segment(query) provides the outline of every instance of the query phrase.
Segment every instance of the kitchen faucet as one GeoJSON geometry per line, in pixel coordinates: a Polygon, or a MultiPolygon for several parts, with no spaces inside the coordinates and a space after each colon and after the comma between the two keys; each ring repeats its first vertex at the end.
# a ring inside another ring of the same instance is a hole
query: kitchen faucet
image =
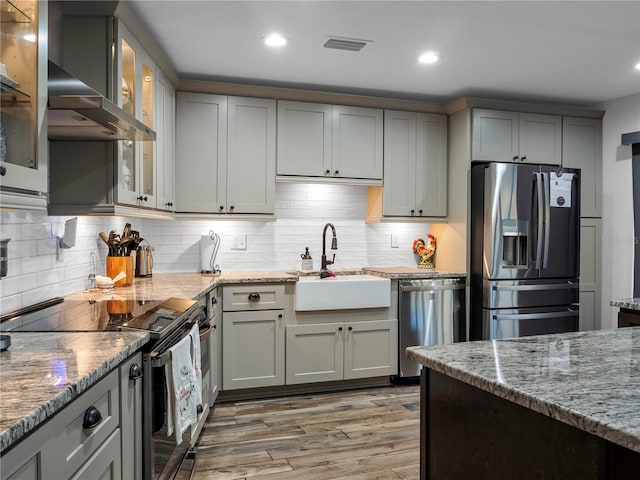
{"type": "Polygon", "coordinates": [[[327,228],[330,227],[332,231],[333,239],[332,237],[331,250],[337,250],[337,240],[335,226],[331,223],[327,223],[324,227],[322,236],[323,244],[321,262],[321,268],[320,277],[323,278],[329,277],[330,275],[327,269],[327,266],[333,264],[335,260],[335,254],[333,254],[333,260],[327,260],[326,253],[326,236],[327,228]]]}

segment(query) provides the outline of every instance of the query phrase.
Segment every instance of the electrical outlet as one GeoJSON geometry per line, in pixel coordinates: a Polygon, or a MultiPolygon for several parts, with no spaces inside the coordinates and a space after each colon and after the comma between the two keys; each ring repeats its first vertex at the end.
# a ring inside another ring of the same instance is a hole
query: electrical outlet
{"type": "Polygon", "coordinates": [[[234,234],[232,240],[232,249],[235,250],[246,250],[247,248],[247,235],[245,234],[234,234]]]}
{"type": "Polygon", "coordinates": [[[398,235],[392,233],[391,236],[391,248],[399,248],[399,242],[398,235]]]}

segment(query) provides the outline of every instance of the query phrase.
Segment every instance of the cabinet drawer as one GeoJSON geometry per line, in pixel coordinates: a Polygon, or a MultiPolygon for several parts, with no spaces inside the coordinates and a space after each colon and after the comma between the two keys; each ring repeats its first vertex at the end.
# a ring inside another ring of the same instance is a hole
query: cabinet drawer
{"type": "Polygon", "coordinates": [[[70,480],[88,480],[101,479],[122,480],[121,461],[121,439],[120,430],[116,429],[108,439],[100,447],[95,453],[70,480]]]}
{"type": "Polygon", "coordinates": [[[243,285],[241,286],[231,286],[223,288],[223,311],[269,310],[273,310],[284,309],[284,285],[243,285]]]}
{"type": "Polygon", "coordinates": [[[80,468],[118,427],[120,418],[119,403],[119,383],[118,370],[116,369],[57,415],[53,420],[56,424],[55,437],[49,440],[42,451],[43,463],[46,467],[48,478],[68,478],[80,468]],[[85,413],[90,407],[95,407],[100,413],[102,420],[93,428],[83,428],[85,413]]]}

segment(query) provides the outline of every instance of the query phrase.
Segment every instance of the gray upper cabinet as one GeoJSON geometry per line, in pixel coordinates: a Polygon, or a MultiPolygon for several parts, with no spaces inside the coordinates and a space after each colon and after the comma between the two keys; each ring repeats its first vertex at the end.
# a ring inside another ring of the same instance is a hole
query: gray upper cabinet
{"type": "Polygon", "coordinates": [[[277,173],[279,175],[306,177],[304,176],[321,177],[327,175],[331,172],[331,127],[332,122],[331,111],[331,105],[301,102],[279,101],[278,100],[277,173]]]}
{"type": "Polygon", "coordinates": [[[472,113],[472,161],[493,161],[556,164],[560,164],[562,152],[562,117],[557,115],[548,115],[479,109],[474,109],[472,113]]]}
{"type": "Polygon", "coordinates": [[[176,138],[176,162],[175,177],[176,203],[175,212],[218,212],[220,206],[224,207],[226,199],[227,104],[227,97],[218,95],[178,92],[177,97],[176,138]]]}
{"type": "Polygon", "coordinates": [[[156,165],[157,209],[172,211],[174,204],[174,172],[175,150],[175,90],[161,70],[157,69],[156,74],[156,130],[158,137],[156,144],[156,165]]]}
{"type": "Polygon", "coordinates": [[[387,110],[384,114],[384,156],[385,160],[384,169],[383,216],[423,216],[444,217],[447,213],[447,117],[443,115],[387,110]]]}
{"type": "Polygon", "coordinates": [[[598,119],[563,117],[563,164],[568,167],[581,169],[581,217],[588,217],[597,218],[602,216],[602,121],[598,119]]]}
{"type": "Polygon", "coordinates": [[[280,181],[324,181],[332,183],[351,183],[377,185],[382,184],[383,162],[383,110],[371,108],[344,106],[287,101],[278,101],[278,117],[277,176],[280,181]]]}
{"type": "Polygon", "coordinates": [[[176,173],[176,212],[189,213],[224,213],[273,214],[275,201],[276,100],[237,97],[183,92],[177,93],[176,173]]]}

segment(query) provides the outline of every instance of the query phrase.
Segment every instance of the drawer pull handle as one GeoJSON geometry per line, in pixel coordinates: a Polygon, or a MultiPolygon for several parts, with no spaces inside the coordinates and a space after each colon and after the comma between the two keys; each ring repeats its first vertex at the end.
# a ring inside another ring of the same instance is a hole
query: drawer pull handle
{"type": "Polygon", "coordinates": [[[260,294],[256,292],[253,292],[249,294],[248,299],[250,301],[259,301],[260,299],[260,294]]]}
{"type": "Polygon", "coordinates": [[[136,363],[135,363],[131,365],[129,372],[129,379],[134,381],[142,377],[143,375],[141,367],[136,363]]]}
{"type": "Polygon", "coordinates": [[[95,406],[90,406],[85,412],[83,423],[83,429],[93,429],[102,422],[102,416],[100,412],[95,406]]]}

